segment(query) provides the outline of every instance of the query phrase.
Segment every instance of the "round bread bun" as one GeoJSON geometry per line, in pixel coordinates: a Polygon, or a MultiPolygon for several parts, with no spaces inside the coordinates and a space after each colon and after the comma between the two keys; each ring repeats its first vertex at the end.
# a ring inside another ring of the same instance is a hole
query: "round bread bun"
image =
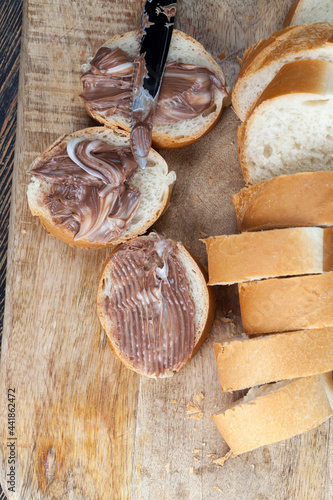
{"type": "MultiPolygon", "coordinates": [[[[175,171],[168,172],[168,167],[164,159],[155,151],[151,149],[148,158],[146,170],[138,168],[129,185],[139,188],[141,195],[139,207],[128,227],[121,232],[118,238],[109,242],[90,241],[83,238],[75,241],[73,232],[62,225],[55,224],[50,212],[44,201],[44,197],[52,187],[51,183],[32,175],[27,191],[28,201],[32,215],[39,217],[41,222],[50,234],[70,245],[87,248],[98,248],[115,245],[144,233],[163,213],[168,207],[173,185],[176,179],[175,171]]],[[[128,147],[130,143],[129,133],[118,129],[112,129],[104,127],[94,127],[81,130],[66,136],[61,137],[34,161],[29,170],[30,171],[40,163],[53,156],[60,150],[73,138],[78,138],[102,141],[110,145],[128,147]]]]}
{"type": "MultiPolygon", "coordinates": [[[[153,146],[156,148],[162,148],[169,149],[182,147],[193,143],[208,133],[215,125],[219,119],[222,112],[222,107],[229,104],[229,99],[226,92],[225,93],[214,87],[214,104],[210,108],[194,119],[184,120],[171,124],[163,125],[154,125],[152,134],[153,146]]],[[[206,67],[215,73],[225,86],[225,79],[222,70],[210,54],[204,49],[202,45],[191,37],[180,31],[174,29],[168,55],[167,62],[178,62],[206,67]]],[[[108,40],[103,46],[113,49],[118,47],[134,59],[138,53],[139,45],[135,30],[121,35],[117,35],[108,40]]],[[[118,113],[108,117],[99,112],[91,112],[85,104],[88,113],[97,121],[109,127],[115,126],[128,131],[130,130],[130,124],[127,118],[118,113]]],[[[85,73],[91,69],[90,62],[94,57],[90,57],[85,65],[81,66],[85,73]]]]}
{"type": "MultiPolygon", "coordinates": [[[[129,368],[138,373],[153,378],[163,378],[172,376],[178,371],[193,357],[207,337],[212,327],[215,311],[215,295],[212,288],[207,286],[207,279],[205,271],[203,267],[197,260],[180,242],[176,242],[177,259],[183,267],[189,287],[189,296],[193,301],[195,308],[194,326],[195,330],[194,347],[190,357],[176,370],[171,370],[165,369],[163,373],[158,376],[155,374],[149,374],[143,369],[138,369],[123,353],[120,348],[116,339],[117,331],[117,327],[115,317],[111,315],[109,310],[106,304],[114,292],[114,285],[111,278],[111,273],[114,263],[114,255],[120,247],[114,248],[104,265],[101,273],[98,287],[97,302],[97,309],[100,321],[107,334],[110,348],[115,356],[129,368]]],[[[159,236],[153,232],[148,235],[136,238],[136,240],[147,240],[159,236]]],[[[147,332],[144,330],[143,336],[147,337],[147,332]]]]}

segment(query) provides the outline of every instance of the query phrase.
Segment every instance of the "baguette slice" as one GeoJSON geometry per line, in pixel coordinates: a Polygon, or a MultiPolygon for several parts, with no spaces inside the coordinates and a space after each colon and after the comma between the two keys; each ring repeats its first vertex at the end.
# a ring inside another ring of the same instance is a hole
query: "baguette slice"
{"type": "Polygon", "coordinates": [[[232,197],[236,212],[238,228],[239,232],[289,227],[312,226],[333,226],[333,172],[303,172],[292,175],[276,177],[270,180],[263,181],[251,187],[242,189],[239,193],[232,197]]]}
{"type": "Polygon", "coordinates": [[[304,330],[292,332],[274,334],[261,337],[251,338],[227,339],[226,341],[214,344],[218,371],[223,391],[232,391],[239,390],[262,384],[283,380],[304,377],[328,372],[333,370],[333,327],[320,329],[304,330]]]}
{"type": "Polygon", "coordinates": [[[331,0],[322,0],[318,2],[311,0],[294,0],[288,12],[283,25],[284,27],[288,26],[297,25],[308,23],[313,23],[322,22],[326,21],[331,22],[333,21],[333,4],[331,0]]]}
{"type": "Polygon", "coordinates": [[[253,104],[259,95],[272,80],[284,64],[296,61],[316,59],[326,61],[333,62],[333,25],[326,23],[318,23],[318,24],[299,26],[284,29],[275,33],[268,40],[262,40],[256,44],[252,45],[245,53],[243,62],[236,82],[232,94],[232,103],[236,113],[241,120],[244,121],[253,104]]]}
{"type": "Polygon", "coordinates": [[[325,374],[288,381],[280,382],[251,389],[245,397],[231,404],[212,416],[221,434],[235,455],[247,452],[264,445],[272,444],[305,432],[318,426],[333,415],[333,389],[332,378],[330,374],[325,374]]]}
{"type": "Polygon", "coordinates": [[[273,277],[320,273],[324,272],[324,230],[320,228],[290,228],[234,235],[227,235],[212,237],[205,240],[208,257],[209,285],[224,285],[273,277]]]}
{"type": "MultiPolygon", "coordinates": [[[[29,205],[32,215],[37,216],[50,235],[54,236],[70,245],[88,248],[94,247],[98,248],[118,244],[145,232],[168,207],[172,189],[177,175],[172,171],[168,173],[168,166],[162,157],[152,149],[149,154],[147,166],[145,170],[138,169],[129,185],[139,188],[141,195],[139,207],[128,227],[124,229],[116,239],[108,242],[95,241],[85,238],[75,239],[73,232],[63,225],[55,224],[49,209],[44,200],[45,195],[50,192],[52,184],[42,179],[32,176],[27,192],[29,205]]],[[[61,137],[33,162],[29,170],[31,170],[45,160],[50,159],[59,151],[73,138],[79,138],[102,141],[110,145],[119,146],[129,146],[129,134],[124,131],[102,127],[94,127],[75,132],[69,135],[61,137]]]]}
{"type": "Polygon", "coordinates": [[[285,65],[258,98],[244,122],[238,129],[238,138],[239,158],[244,178],[247,184],[254,184],[266,179],[285,174],[293,174],[305,171],[333,171],[333,127],[331,118],[333,111],[333,63],[318,61],[300,61],[285,65]]]}
{"type": "Polygon", "coordinates": [[[97,309],[101,323],[107,334],[112,352],[129,368],[140,374],[153,378],[169,377],[181,369],[194,355],[207,337],[212,326],[215,310],[215,296],[211,288],[208,288],[202,266],[181,243],[165,239],[153,232],[146,236],[141,236],[114,249],[104,265],[99,282],[97,300],[97,309]],[[172,258],[176,258],[185,273],[185,284],[188,289],[187,293],[194,306],[194,315],[193,320],[194,328],[193,349],[185,359],[178,356],[178,361],[174,360],[176,353],[186,346],[186,337],[189,333],[189,323],[185,318],[190,306],[184,294],[184,282],[180,277],[174,278],[168,273],[171,268],[164,259],[163,253],[168,244],[173,245],[172,258]],[[163,263],[163,267],[159,264],[154,271],[154,256],[145,259],[145,264],[141,267],[140,247],[146,248],[152,243],[163,263]],[[166,290],[173,281],[177,293],[171,294],[172,305],[166,298],[166,290]],[[121,320],[117,319],[116,311],[120,314],[121,320]],[[182,330],[178,325],[186,325],[182,330]],[[132,252],[124,256],[124,252],[132,252]],[[122,302],[119,306],[119,296],[122,302]]]}
{"type": "Polygon", "coordinates": [[[241,313],[243,328],[246,334],[268,333],[290,331],[302,329],[321,328],[333,326],[333,271],[319,275],[274,279],[238,284],[241,313]]]}
{"type": "MultiPolygon", "coordinates": [[[[199,116],[193,119],[180,121],[173,124],[163,125],[154,125],[152,134],[153,144],[154,148],[177,148],[189,145],[202,137],[206,134],[214,127],[221,115],[223,107],[229,104],[229,99],[227,91],[222,92],[214,86],[214,105],[199,116]]],[[[171,41],[167,62],[172,62],[172,61],[203,66],[214,72],[225,85],[225,79],[222,71],[217,63],[209,53],[205,50],[201,44],[181,31],[174,30],[171,41]]],[[[115,36],[108,40],[103,46],[113,49],[119,47],[130,56],[134,59],[138,52],[138,42],[135,30],[124,34],[115,36]]],[[[125,117],[118,113],[111,116],[107,116],[103,113],[93,111],[85,104],[88,113],[97,121],[109,127],[119,127],[128,131],[130,130],[130,123],[125,117]]],[[[91,69],[90,62],[93,58],[91,57],[86,64],[81,67],[85,73],[91,69]]]]}

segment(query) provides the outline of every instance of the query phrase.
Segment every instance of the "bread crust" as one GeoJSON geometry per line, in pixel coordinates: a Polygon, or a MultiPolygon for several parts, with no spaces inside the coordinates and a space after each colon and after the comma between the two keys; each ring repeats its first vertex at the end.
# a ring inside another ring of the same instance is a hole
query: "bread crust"
{"type": "Polygon", "coordinates": [[[303,172],[292,175],[284,175],[260,182],[248,188],[244,188],[232,198],[236,213],[239,232],[289,227],[312,226],[333,226],[333,172],[325,171],[317,172],[303,172]]]}
{"type": "MultiPolygon", "coordinates": [[[[212,112],[210,117],[206,119],[204,124],[188,134],[184,133],[174,136],[169,132],[165,132],[166,126],[154,126],[152,134],[153,147],[157,148],[170,149],[178,148],[187,146],[195,142],[209,133],[219,120],[222,113],[223,107],[230,105],[230,98],[226,95],[221,102],[217,102],[216,110],[212,112]]],[[[225,78],[223,73],[217,62],[214,59],[203,47],[200,43],[188,35],[178,30],[174,30],[170,49],[171,55],[173,46],[178,43],[187,43],[192,45],[196,53],[204,54],[207,67],[215,72],[225,84],[225,78]]],[[[90,111],[85,102],[84,104],[88,113],[92,118],[108,127],[117,127],[130,132],[129,122],[123,117],[118,114],[107,117],[97,112],[90,111]]],[[[102,46],[111,48],[128,43],[131,39],[135,40],[136,34],[135,30],[119,35],[117,35],[106,41],[102,46]]],[[[89,63],[83,66],[86,71],[89,67],[89,63]]],[[[183,120],[185,128],[187,120],[183,120]]],[[[168,61],[170,60],[170,52],[169,54],[168,61]]],[[[193,119],[188,121],[193,123],[193,119]]]]}
{"type": "Polygon", "coordinates": [[[212,416],[223,437],[235,455],[250,451],[261,446],[277,442],[307,431],[316,427],[332,416],[333,412],[331,404],[333,391],[332,379],[330,374],[324,374],[278,383],[264,388],[267,392],[261,395],[253,395],[253,399],[247,402],[243,399],[239,400],[212,416]]]}
{"type": "Polygon", "coordinates": [[[250,79],[256,76],[256,82],[260,93],[263,88],[260,80],[262,69],[267,70],[268,67],[275,68],[275,74],[284,64],[289,63],[298,59],[316,59],[319,57],[315,54],[315,50],[322,49],[327,49],[332,52],[332,61],[333,59],[333,25],[329,23],[317,23],[313,24],[287,27],[275,33],[268,39],[260,41],[249,48],[244,54],[244,59],[236,82],[232,94],[232,103],[236,113],[241,120],[244,121],[249,112],[244,110],[241,100],[244,89],[250,79]]]}
{"type": "Polygon", "coordinates": [[[302,3],[304,3],[303,0],[294,0],[287,14],[283,23],[283,28],[294,24],[294,19],[297,15],[301,7],[302,3]]]}
{"type": "MultiPolygon", "coordinates": [[[[204,296],[204,301],[205,305],[204,310],[204,321],[201,320],[202,326],[198,328],[197,324],[195,334],[196,340],[190,360],[193,357],[206,339],[212,327],[216,308],[214,291],[207,286],[207,278],[204,268],[185,246],[177,242],[178,251],[188,260],[200,278],[201,284],[201,292],[204,296]]],[[[112,265],[112,257],[119,245],[112,249],[111,253],[103,266],[100,276],[97,295],[97,310],[100,321],[108,337],[108,344],[114,354],[120,361],[124,363],[126,367],[140,374],[153,378],[157,378],[155,375],[147,375],[129,363],[122,355],[121,351],[114,342],[115,326],[107,315],[104,307],[103,294],[103,282],[110,272],[112,265]]],[[[157,377],[161,378],[170,377],[176,373],[173,371],[165,371],[164,376],[157,377]]],[[[147,238],[145,235],[139,238],[147,238]]],[[[185,365],[183,363],[179,370],[185,365]]]]}
{"type": "MultiPolygon", "coordinates": [[[[54,223],[51,215],[45,206],[39,206],[28,190],[28,200],[30,209],[33,216],[38,216],[43,226],[45,227],[49,234],[72,246],[84,248],[103,248],[113,246],[132,238],[137,235],[145,233],[150,226],[165,212],[169,205],[173,184],[170,184],[165,190],[157,211],[151,215],[150,219],[140,227],[140,231],[132,231],[125,234],[120,234],[116,240],[106,243],[102,242],[92,242],[83,238],[74,242],[74,234],[65,227],[54,223]]],[[[124,144],[129,145],[129,133],[120,129],[114,129],[103,127],[93,127],[81,130],[68,135],[64,135],[59,138],[45,151],[34,160],[28,171],[29,172],[39,163],[52,156],[67,143],[70,139],[78,137],[93,138],[102,138],[107,137],[110,143],[114,141],[116,145],[124,144]]],[[[151,150],[148,157],[158,163],[165,160],[155,151],[151,150]]]]}
{"type": "Polygon", "coordinates": [[[223,391],[231,391],[240,390],[250,387],[282,380],[305,377],[328,372],[333,370],[333,326],[322,329],[303,330],[284,333],[280,333],[253,338],[227,339],[226,341],[214,344],[218,371],[223,391]]]}

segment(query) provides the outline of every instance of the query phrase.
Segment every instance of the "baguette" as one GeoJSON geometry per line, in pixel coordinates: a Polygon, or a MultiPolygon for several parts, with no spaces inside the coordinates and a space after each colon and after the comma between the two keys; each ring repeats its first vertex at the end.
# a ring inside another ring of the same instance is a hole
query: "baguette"
{"type": "Polygon", "coordinates": [[[270,180],[262,181],[248,188],[244,188],[237,194],[232,197],[236,212],[238,228],[239,232],[290,227],[311,226],[333,226],[333,172],[323,172],[303,172],[288,176],[283,175],[270,180]]]}
{"type": "Polygon", "coordinates": [[[206,338],[212,326],[215,308],[215,302],[213,290],[207,287],[206,280],[201,267],[181,243],[162,238],[155,233],[136,238],[116,248],[107,260],[102,271],[98,288],[97,307],[100,320],[108,336],[111,350],[126,366],[140,374],[153,378],[162,378],[171,376],[182,368],[197,351],[206,338]]]}
{"type": "MultiPolygon", "coordinates": [[[[70,209],[71,217],[76,225],[75,219],[79,219],[79,228],[68,225],[68,215],[67,207],[61,206],[61,218],[58,210],[51,213],[52,203],[56,203],[54,192],[54,185],[61,188],[74,186],[80,200],[80,194],[81,184],[77,184],[77,178],[70,173],[65,177],[66,172],[63,167],[60,171],[62,158],[67,156],[68,144],[71,140],[100,141],[108,146],[129,149],[130,145],[128,132],[102,127],[95,127],[82,130],[60,138],[32,163],[30,168],[31,180],[27,191],[29,206],[33,216],[38,216],[41,222],[50,234],[72,246],[96,248],[114,245],[143,233],[149,228],[168,207],[172,189],[176,176],[174,172],[168,172],[168,166],[162,157],[152,149],[149,154],[147,168],[143,170],[137,168],[133,176],[125,184],[132,190],[128,196],[136,190],[140,193],[136,212],[127,226],[122,229],[123,214],[112,216],[112,212],[106,212],[106,219],[97,218],[96,227],[101,220],[102,228],[99,232],[95,233],[86,228],[86,223],[90,215],[90,204],[94,206],[95,201],[92,195],[86,196],[87,204],[82,207],[79,203],[70,209]],[[48,175],[45,179],[45,172],[52,163],[58,169],[53,172],[56,176],[52,177],[48,175]],[[118,231],[111,232],[113,220],[120,221],[118,231]],[[106,225],[107,231],[103,231],[106,225]]],[[[102,168],[112,172],[112,166],[103,164],[102,168]]],[[[91,166],[91,159],[87,154],[86,164],[91,166]]],[[[133,161],[132,153],[128,152],[128,158],[133,161]]],[[[66,166],[67,172],[71,165],[76,166],[74,162],[66,166]]],[[[71,190],[67,198],[72,196],[71,190]]],[[[80,171],[74,173],[80,176],[80,171]]],[[[82,168],[83,176],[86,172],[82,168]]]]}
{"type": "Polygon", "coordinates": [[[333,88],[333,63],[321,61],[299,61],[285,65],[261,94],[253,106],[245,121],[238,129],[238,137],[239,159],[246,184],[254,184],[273,177],[285,174],[293,174],[305,171],[331,171],[333,167],[333,129],[331,123],[333,108],[332,92],[333,88]]]}
{"type": "MultiPolygon", "coordinates": [[[[167,63],[173,62],[204,67],[215,74],[215,83],[219,79],[221,85],[218,89],[216,85],[211,85],[212,100],[198,115],[190,119],[183,119],[167,124],[156,124],[156,118],[152,134],[153,146],[157,148],[176,148],[188,145],[201,138],[213,128],[221,115],[223,106],[228,105],[228,94],[223,73],[218,64],[206,50],[194,39],[178,30],[174,29],[168,55],[167,63]]],[[[130,131],[129,111],[131,87],[129,86],[127,94],[124,93],[122,104],[124,109],[120,111],[112,106],[114,96],[108,97],[108,91],[116,88],[115,84],[108,83],[98,99],[95,98],[95,92],[96,84],[90,85],[89,80],[92,68],[91,64],[92,56],[86,64],[82,66],[84,73],[82,80],[84,88],[81,95],[88,113],[97,121],[109,127],[119,127],[125,130],[130,131]],[[111,103],[106,107],[103,103],[109,99],[111,103]],[[128,105],[123,104],[127,98],[128,105]]],[[[102,47],[112,49],[119,48],[127,54],[132,61],[136,55],[139,47],[135,31],[115,36],[106,42],[102,47]]],[[[196,94],[203,83],[199,77],[191,91],[188,85],[184,92],[183,85],[173,98],[178,102],[169,101],[170,96],[167,92],[167,98],[163,104],[168,110],[186,108],[188,99],[193,99],[190,95],[192,91],[196,94]]],[[[108,76],[101,74],[100,82],[108,76]]],[[[127,83],[131,86],[131,79],[129,74],[127,83]]],[[[160,98],[163,93],[163,80],[162,82],[160,98]]],[[[164,74],[167,75],[167,67],[164,74]]]]}
{"type": "Polygon", "coordinates": [[[288,26],[297,25],[308,23],[315,23],[327,21],[332,22],[333,20],[333,4],[331,0],[322,0],[319,2],[315,2],[312,0],[294,0],[288,12],[283,24],[284,27],[288,26]]]}
{"type": "Polygon", "coordinates": [[[251,338],[228,339],[214,345],[218,371],[223,391],[234,391],[272,382],[309,376],[328,372],[333,370],[333,327],[320,329],[304,330],[268,335],[261,337],[251,338]]]}
{"type": "Polygon", "coordinates": [[[235,456],[255,449],[259,447],[277,442],[305,432],[318,426],[333,415],[333,387],[331,374],[325,374],[288,381],[280,382],[251,389],[245,397],[225,407],[219,412],[212,416],[218,429],[235,456]]]}
{"type": "Polygon", "coordinates": [[[237,235],[227,235],[212,237],[205,240],[208,257],[209,285],[224,285],[273,277],[320,273],[324,272],[324,230],[320,228],[288,228],[252,233],[245,233],[237,235]]]}
{"type": "Polygon", "coordinates": [[[250,334],[280,332],[333,326],[333,271],[319,275],[274,279],[238,284],[242,320],[244,332],[250,334]]]}

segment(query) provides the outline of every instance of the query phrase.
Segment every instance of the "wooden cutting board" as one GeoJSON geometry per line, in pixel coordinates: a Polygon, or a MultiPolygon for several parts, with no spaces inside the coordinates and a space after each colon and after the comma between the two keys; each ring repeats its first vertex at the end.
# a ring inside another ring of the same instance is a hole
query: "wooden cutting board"
{"type": "MultiPolygon", "coordinates": [[[[96,313],[95,300],[98,276],[108,251],[71,248],[49,236],[28,210],[26,195],[28,180],[26,171],[33,159],[60,135],[93,125],[78,97],[80,90],[80,66],[111,35],[137,28],[141,6],[139,1],[75,0],[25,1],[18,113],[18,125],[9,240],[6,306],[1,365],[0,448],[2,485],[9,499],[89,499],[191,500],[208,499],[333,499],[332,454],[328,422],[305,435],[231,459],[222,468],[213,462],[228,450],[209,415],[240,394],[221,394],[213,350],[213,342],[241,331],[236,287],[217,287],[217,312],[214,327],[208,340],[190,363],[173,378],[160,381],[147,380],[128,370],[112,356],[96,313]],[[8,492],[9,455],[11,442],[15,453],[16,493],[8,492]],[[15,389],[15,425],[12,436],[8,427],[8,389],[15,389]],[[196,414],[187,412],[189,402],[198,406],[196,414]]],[[[243,184],[237,157],[236,129],[239,123],[232,109],[228,107],[216,128],[200,142],[182,150],[161,152],[178,177],[168,210],[154,228],[168,237],[182,241],[206,264],[205,250],[199,239],[207,235],[237,232],[231,197],[243,184]]],[[[216,57],[223,52],[229,57],[221,63],[231,86],[239,67],[234,57],[237,52],[280,28],[291,1],[239,0],[179,0],[177,27],[198,39],[216,57]]]]}

